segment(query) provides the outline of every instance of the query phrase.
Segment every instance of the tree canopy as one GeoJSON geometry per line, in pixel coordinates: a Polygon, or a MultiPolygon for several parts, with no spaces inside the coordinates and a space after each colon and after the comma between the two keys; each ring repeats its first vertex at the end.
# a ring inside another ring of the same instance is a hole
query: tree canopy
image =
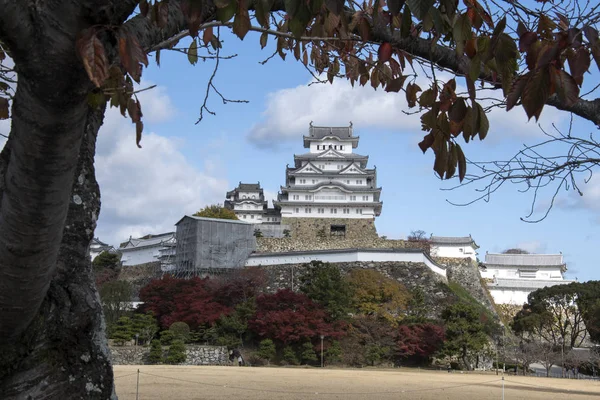
{"type": "Polygon", "coordinates": [[[239,220],[235,213],[231,210],[219,205],[209,205],[194,214],[194,216],[210,218],[222,219],[239,220]]]}
{"type": "Polygon", "coordinates": [[[107,106],[116,107],[135,124],[137,145],[142,146],[143,112],[134,88],[149,63],[148,53],[160,64],[160,51],[181,51],[174,45],[185,36],[194,38],[185,52],[190,63],[213,59],[214,65],[200,109],[200,119],[208,112],[207,99],[211,94],[229,102],[213,83],[221,59],[222,31],[230,30],[241,39],[249,38],[248,32],[260,33],[257,46],[276,45],[275,55],[295,57],[321,80],[348,79],[352,84],[367,85],[392,93],[403,92],[410,108],[420,112],[424,136],[418,147],[424,152],[434,152],[434,172],[444,180],[456,176],[465,183],[485,179],[484,198],[506,182],[523,182],[532,191],[550,185],[579,189],[579,173],[585,178],[599,163],[597,139],[587,133],[563,132],[552,135],[538,147],[525,149],[510,160],[470,164],[468,176],[465,144],[476,138],[485,139],[491,128],[486,114],[492,107],[523,108],[528,117],[538,119],[545,108],[564,111],[596,125],[600,124],[600,103],[596,89],[586,80],[588,71],[600,62],[599,12],[592,2],[509,1],[481,2],[477,0],[387,0],[358,3],[341,0],[280,1],[268,0],[88,0],[68,1],[0,0],[0,119],[12,118],[11,129],[0,157],[0,274],[4,289],[0,292],[0,335],[3,339],[0,371],[8,371],[14,379],[3,380],[5,398],[21,398],[24,392],[36,393],[41,381],[62,397],[108,398],[113,387],[105,341],[95,339],[102,336],[102,319],[87,256],[100,207],[100,197],[93,164],[96,138],[107,106]],[[50,353],[62,355],[57,360],[39,365],[37,356],[50,353]],[[543,151],[556,143],[567,146],[558,156],[543,151]],[[89,353],[94,362],[84,364],[79,354],[89,353]],[[30,365],[36,365],[35,376],[26,379],[30,365]],[[438,79],[442,70],[453,75],[448,79],[438,79]],[[86,387],[100,388],[91,393],[86,387]]]}

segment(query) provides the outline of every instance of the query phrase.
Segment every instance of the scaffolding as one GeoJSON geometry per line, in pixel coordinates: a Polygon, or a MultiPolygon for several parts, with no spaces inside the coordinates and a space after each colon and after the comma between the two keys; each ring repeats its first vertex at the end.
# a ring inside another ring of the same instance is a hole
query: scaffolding
{"type": "Polygon", "coordinates": [[[256,250],[256,240],[254,236],[254,225],[238,221],[186,216],[177,223],[174,268],[165,272],[181,278],[188,278],[198,276],[219,275],[244,266],[249,255],[256,250]]]}

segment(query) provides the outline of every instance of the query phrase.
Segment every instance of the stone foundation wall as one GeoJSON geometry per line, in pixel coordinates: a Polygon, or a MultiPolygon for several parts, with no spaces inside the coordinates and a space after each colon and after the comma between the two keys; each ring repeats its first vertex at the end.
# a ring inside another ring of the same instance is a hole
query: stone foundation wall
{"type": "Polygon", "coordinates": [[[495,304],[487,288],[483,286],[483,281],[479,271],[477,262],[469,258],[451,258],[433,257],[436,262],[447,267],[447,276],[449,281],[458,283],[463,287],[480,303],[493,312],[497,314],[495,304]]]}
{"type": "MultiPolygon", "coordinates": [[[[422,288],[425,294],[425,301],[432,318],[439,318],[442,310],[453,301],[457,301],[457,297],[446,284],[444,278],[430,270],[427,266],[421,263],[399,262],[383,262],[379,263],[367,262],[354,262],[350,263],[340,263],[336,264],[345,275],[354,269],[373,269],[392,279],[396,280],[410,289],[418,287],[422,288]]],[[[299,278],[306,269],[305,264],[289,264],[285,265],[264,266],[260,267],[267,272],[268,280],[267,291],[274,292],[280,289],[289,288],[293,290],[298,290],[299,278]]]]}
{"type": "Polygon", "coordinates": [[[368,238],[375,239],[378,237],[375,226],[374,219],[326,218],[282,218],[281,225],[289,225],[292,237],[303,240],[317,238],[323,239],[331,237],[330,233],[331,225],[345,225],[346,229],[345,236],[346,239],[363,239],[368,238]],[[318,235],[319,232],[323,232],[324,235],[318,235]]]}
{"type": "Polygon", "coordinates": [[[319,250],[342,249],[356,248],[369,249],[401,249],[405,248],[412,249],[422,249],[426,250],[422,244],[418,242],[410,242],[403,240],[391,240],[368,236],[360,238],[328,238],[322,239],[315,237],[304,237],[300,238],[296,237],[286,238],[257,238],[257,252],[278,252],[319,250]]]}
{"type": "MultiPolygon", "coordinates": [[[[186,345],[186,361],[181,365],[229,365],[228,352],[226,346],[208,346],[186,345]]],[[[148,363],[147,359],[150,351],[150,347],[136,346],[110,346],[112,365],[142,365],[148,363]]],[[[165,357],[169,347],[163,347],[165,357]]]]}

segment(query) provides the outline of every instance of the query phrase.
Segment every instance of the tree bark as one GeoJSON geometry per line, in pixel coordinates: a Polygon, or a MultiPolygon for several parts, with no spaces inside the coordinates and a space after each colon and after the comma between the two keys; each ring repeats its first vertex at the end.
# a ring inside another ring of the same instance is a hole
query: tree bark
{"type": "MultiPolygon", "coordinates": [[[[104,330],[104,321],[99,298],[95,286],[88,250],[100,209],[100,195],[93,164],[96,138],[104,116],[104,107],[96,110],[88,109],[84,129],[69,206],[55,269],[43,302],[32,323],[19,339],[12,342],[4,341],[0,346],[0,399],[115,399],[112,368],[104,330]]],[[[14,153],[5,150],[0,158],[13,157],[14,153]]]]}

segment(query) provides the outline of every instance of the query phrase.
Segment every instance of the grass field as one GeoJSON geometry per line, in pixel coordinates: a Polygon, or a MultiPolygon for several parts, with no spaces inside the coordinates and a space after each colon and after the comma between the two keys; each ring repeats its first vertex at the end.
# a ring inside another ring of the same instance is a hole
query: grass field
{"type": "MultiPolygon", "coordinates": [[[[372,369],[264,368],[233,367],[173,366],[118,366],[114,367],[116,390],[120,400],[136,400],[136,389],[137,371],[139,367],[139,400],[174,399],[181,400],[204,399],[238,399],[259,400],[284,399],[288,400],[301,399],[412,399],[461,400],[502,399],[502,377],[494,374],[468,374],[403,369],[388,370],[372,369]]],[[[504,400],[541,399],[545,400],[564,399],[574,400],[587,399],[600,399],[600,382],[559,379],[506,376],[504,383],[504,400]]]]}

